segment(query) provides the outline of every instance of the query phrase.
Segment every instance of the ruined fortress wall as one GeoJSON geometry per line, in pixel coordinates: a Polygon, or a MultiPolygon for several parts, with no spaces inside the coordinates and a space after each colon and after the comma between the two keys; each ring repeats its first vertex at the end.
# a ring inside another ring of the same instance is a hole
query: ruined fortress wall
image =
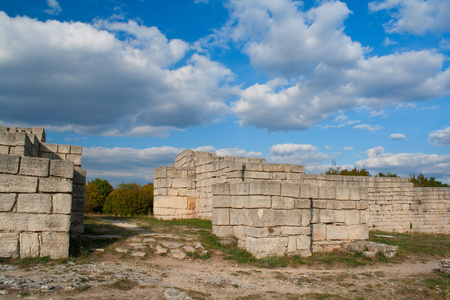
{"type": "Polygon", "coordinates": [[[214,184],[213,189],[213,209],[212,213],[213,233],[220,237],[237,237],[239,246],[244,248],[258,258],[274,255],[297,254],[304,256],[309,256],[314,252],[320,252],[329,251],[349,242],[368,238],[367,214],[368,201],[362,200],[367,190],[359,187],[351,188],[331,186],[312,186],[308,184],[270,181],[256,181],[250,182],[214,184]]]}
{"type": "Polygon", "coordinates": [[[257,158],[235,157],[228,156],[220,157],[215,154],[197,151],[185,150],[176,157],[174,165],[170,167],[164,167],[154,168],[154,216],[161,219],[186,218],[195,218],[212,219],[212,185],[220,183],[235,183],[244,181],[249,182],[263,180],[298,182],[304,171],[303,165],[273,164],[265,163],[264,159],[257,158]]]}
{"type": "Polygon", "coordinates": [[[81,146],[59,145],[45,143],[45,132],[43,128],[16,128],[0,127],[0,244],[0,257],[9,258],[49,256],[53,258],[68,258],[70,244],[77,243],[83,230],[85,185],[86,177],[86,171],[81,169],[81,160],[82,150],[81,146]]]}

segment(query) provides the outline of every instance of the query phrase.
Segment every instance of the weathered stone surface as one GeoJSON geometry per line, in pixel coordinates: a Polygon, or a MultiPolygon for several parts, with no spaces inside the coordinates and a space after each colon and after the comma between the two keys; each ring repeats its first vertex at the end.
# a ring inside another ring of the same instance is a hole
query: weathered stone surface
{"type": "Polygon", "coordinates": [[[69,154],[70,152],[70,150],[71,146],[69,145],[59,144],[58,147],[58,153],[65,154],[69,154]]]}
{"type": "Polygon", "coordinates": [[[85,196],[86,191],[86,187],[85,185],[75,184],[73,186],[73,191],[72,193],[73,197],[81,198],[85,196]]]}
{"type": "Polygon", "coordinates": [[[213,195],[230,195],[230,185],[226,183],[218,183],[220,184],[216,184],[212,185],[212,191],[213,195]]]}
{"type": "Polygon", "coordinates": [[[12,210],[16,201],[16,194],[14,193],[7,193],[9,194],[0,193],[0,212],[8,212],[12,210]]]}
{"type": "Polygon", "coordinates": [[[58,145],[57,144],[47,143],[40,143],[39,152],[44,152],[57,153],[58,149],[58,145]]]}
{"type": "Polygon", "coordinates": [[[298,198],[299,198],[300,194],[300,184],[288,183],[282,183],[281,186],[281,196],[287,197],[298,198]]]}
{"type": "MultiPolygon", "coordinates": [[[[1,243],[0,250],[0,258],[17,258],[19,255],[19,251],[18,247],[19,243],[18,234],[16,233],[0,233],[0,239],[1,243]]],[[[0,229],[2,224],[0,220],[0,229]]]]}
{"type": "Polygon", "coordinates": [[[58,160],[51,160],[50,163],[50,176],[61,177],[71,179],[73,179],[74,175],[74,164],[72,161],[58,160]]]}
{"type": "Polygon", "coordinates": [[[76,212],[84,212],[85,210],[85,198],[77,198],[73,197],[72,200],[72,207],[71,211],[76,212]]]}
{"type": "Polygon", "coordinates": [[[216,208],[218,209],[214,209],[212,213],[212,223],[216,225],[230,225],[230,209],[224,208],[216,208]]]}
{"type": "Polygon", "coordinates": [[[272,197],[272,208],[275,209],[293,209],[294,207],[294,198],[282,197],[272,197]]]}
{"type": "Polygon", "coordinates": [[[212,197],[212,207],[215,208],[228,208],[232,206],[231,200],[231,196],[227,195],[217,195],[212,197]]]}
{"type": "Polygon", "coordinates": [[[69,214],[71,213],[72,205],[72,196],[69,194],[55,194],[52,197],[53,214],[69,214]]]}
{"type": "Polygon", "coordinates": [[[327,240],[348,240],[349,238],[349,228],[346,226],[327,225],[327,232],[326,237],[327,235],[327,240]]]}
{"type": "Polygon", "coordinates": [[[51,213],[52,207],[51,194],[19,194],[17,200],[17,212],[22,213],[35,213],[42,214],[47,213],[47,214],[51,213]]]}
{"type": "Polygon", "coordinates": [[[253,195],[265,195],[280,196],[281,194],[281,184],[277,182],[263,181],[257,181],[253,182],[250,182],[250,194],[253,195]]]}
{"type": "Polygon", "coordinates": [[[0,173],[17,174],[19,169],[20,157],[18,156],[7,155],[7,153],[5,154],[0,154],[0,173]]]}
{"type": "Polygon", "coordinates": [[[40,252],[40,257],[48,256],[52,259],[67,258],[69,254],[69,233],[54,233],[44,232],[41,237],[40,252]]]}
{"type": "Polygon", "coordinates": [[[49,160],[45,158],[31,157],[21,157],[19,174],[22,175],[36,176],[43,177],[47,177],[49,173],[49,160]]]}
{"type": "Polygon", "coordinates": [[[257,258],[261,258],[275,255],[279,256],[283,256],[287,251],[288,237],[279,237],[259,238],[247,237],[246,242],[246,249],[253,255],[257,258]]]}
{"type": "Polygon", "coordinates": [[[37,187],[38,179],[34,177],[21,176],[4,174],[0,174],[0,193],[34,193],[37,191],[37,187]]]}
{"type": "MultiPolygon", "coordinates": [[[[34,257],[38,257],[40,253],[40,247],[39,234],[37,233],[21,233],[20,236],[20,256],[21,258],[34,257]]],[[[65,245],[61,245],[59,246],[63,246],[65,245]]]]}
{"type": "Polygon", "coordinates": [[[84,169],[78,168],[80,167],[75,167],[74,169],[74,173],[73,182],[74,184],[85,185],[86,183],[86,176],[87,171],[84,169]]]}
{"type": "Polygon", "coordinates": [[[64,178],[40,178],[39,181],[39,191],[41,192],[54,193],[71,193],[73,189],[73,187],[72,180],[64,178]]]}
{"type": "Polygon", "coordinates": [[[364,240],[369,238],[369,232],[367,224],[360,224],[358,225],[350,225],[348,229],[348,238],[351,240],[364,240]]]}
{"type": "Polygon", "coordinates": [[[311,245],[311,236],[306,235],[296,236],[296,250],[306,250],[310,249],[311,245]]]}
{"type": "Polygon", "coordinates": [[[0,228],[6,231],[26,231],[30,232],[55,231],[68,232],[70,227],[70,216],[66,215],[56,215],[40,214],[18,213],[10,214],[12,213],[0,213],[0,228]]]}

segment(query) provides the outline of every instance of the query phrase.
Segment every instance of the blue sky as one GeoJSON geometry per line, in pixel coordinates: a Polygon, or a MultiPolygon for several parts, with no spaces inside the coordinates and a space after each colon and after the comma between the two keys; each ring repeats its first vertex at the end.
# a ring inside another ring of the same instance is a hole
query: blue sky
{"type": "Polygon", "coordinates": [[[0,126],[45,126],[49,143],[83,145],[83,167],[88,170],[88,181],[98,177],[115,184],[134,181],[143,184],[153,181],[153,169],[158,166],[171,165],[176,155],[185,149],[196,149],[224,155],[261,157],[270,162],[303,164],[307,173],[325,173],[333,159],[343,168],[368,168],[371,173],[390,172],[405,176],[422,173],[450,184],[450,17],[450,2],[445,0],[310,1],[266,0],[230,1],[198,0],[157,1],[153,0],[82,0],[74,1],[52,0],[0,0],[0,126]]]}

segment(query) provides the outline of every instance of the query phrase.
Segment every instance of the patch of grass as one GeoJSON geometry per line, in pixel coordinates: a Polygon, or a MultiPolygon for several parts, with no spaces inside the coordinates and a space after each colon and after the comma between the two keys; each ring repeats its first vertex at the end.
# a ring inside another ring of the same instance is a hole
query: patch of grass
{"type": "MultiPolygon", "coordinates": [[[[13,260],[12,263],[12,264],[17,265],[22,268],[27,268],[40,264],[44,265],[50,262],[52,262],[51,261],[50,257],[46,256],[45,257],[27,258],[25,258],[17,260],[13,260]]],[[[60,260],[57,261],[60,262],[60,260]]],[[[64,260],[63,264],[65,262],[64,260]]]]}
{"type": "Polygon", "coordinates": [[[315,299],[319,300],[330,299],[342,299],[339,295],[324,293],[309,293],[304,295],[302,295],[308,299],[315,299]]]}
{"type": "Polygon", "coordinates": [[[128,291],[139,285],[139,283],[128,279],[120,279],[109,285],[110,289],[111,288],[128,291]]]}

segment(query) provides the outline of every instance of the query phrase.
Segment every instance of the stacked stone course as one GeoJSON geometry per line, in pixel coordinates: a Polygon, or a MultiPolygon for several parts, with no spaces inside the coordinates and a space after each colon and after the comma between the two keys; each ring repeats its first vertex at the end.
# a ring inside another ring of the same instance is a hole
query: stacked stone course
{"type": "Polygon", "coordinates": [[[329,251],[356,241],[368,239],[369,229],[388,231],[407,232],[450,233],[450,188],[416,188],[405,178],[386,178],[304,174],[304,166],[281,164],[270,164],[259,158],[229,157],[220,157],[215,154],[186,150],[177,156],[174,166],[155,168],[154,195],[154,216],[161,219],[188,218],[197,218],[212,219],[214,233],[221,237],[236,237],[240,247],[245,248],[257,257],[272,255],[299,254],[305,256],[315,252],[329,251]]]}
{"type": "Polygon", "coordinates": [[[81,169],[81,160],[82,150],[81,146],[59,145],[45,143],[45,132],[43,128],[34,128],[0,127],[0,243],[4,246],[0,247],[0,257],[7,258],[41,257],[46,256],[53,258],[67,258],[69,254],[69,246],[77,244],[83,231],[85,183],[86,177],[86,171],[81,169]]]}

